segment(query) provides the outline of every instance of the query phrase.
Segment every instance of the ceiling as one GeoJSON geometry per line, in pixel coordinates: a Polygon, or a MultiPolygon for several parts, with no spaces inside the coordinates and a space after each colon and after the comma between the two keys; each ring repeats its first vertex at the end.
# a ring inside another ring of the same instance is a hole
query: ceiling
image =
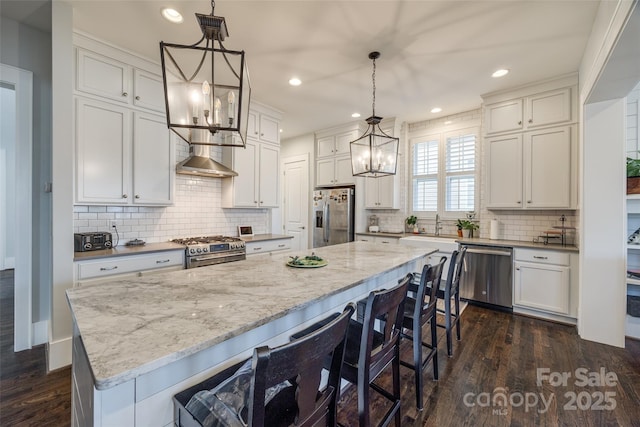
{"type": "MultiPolygon", "coordinates": [[[[480,107],[481,94],[577,71],[600,1],[574,0],[503,0],[499,1],[417,0],[412,1],[390,0],[285,0],[217,0],[214,14],[226,17],[229,34],[225,48],[246,51],[252,87],[252,98],[283,111],[282,139],[353,121],[351,113],[360,112],[363,120],[371,114],[372,92],[372,65],[367,53],[376,50],[382,54],[376,62],[376,114],[386,117],[396,117],[403,121],[417,121],[449,115],[480,107]],[[512,70],[506,77],[495,79],[490,75],[498,67],[512,70]],[[294,88],[287,83],[292,76],[300,77],[302,85],[294,88]],[[443,108],[442,113],[429,113],[436,106],[443,108]]],[[[210,1],[162,0],[68,0],[74,9],[74,27],[159,62],[159,41],[187,44],[198,42],[201,34],[193,13],[211,13],[210,1]],[[160,9],[169,6],[177,9],[185,18],[183,24],[172,24],[161,18],[160,9]]]]}

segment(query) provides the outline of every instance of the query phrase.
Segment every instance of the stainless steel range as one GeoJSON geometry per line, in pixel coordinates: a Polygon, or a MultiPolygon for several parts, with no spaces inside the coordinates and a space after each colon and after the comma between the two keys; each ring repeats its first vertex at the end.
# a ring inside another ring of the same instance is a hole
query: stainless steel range
{"type": "Polygon", "coordinates": [[[245,242],[241,239],[236,237],[216,236],[205,236],[181,239],[174,239],[171,241],[186,246],[186,269],[247,259],[246,254],[245,242]]]}

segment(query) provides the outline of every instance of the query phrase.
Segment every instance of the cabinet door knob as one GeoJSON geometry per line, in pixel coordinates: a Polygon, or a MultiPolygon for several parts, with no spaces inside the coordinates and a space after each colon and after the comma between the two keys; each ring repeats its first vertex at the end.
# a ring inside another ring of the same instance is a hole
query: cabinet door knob
{"type": "Polygon", "coordinates": [[[518,121],[518,125],[522,125],[522,121],[518,121]]]}
{"type": "Polygon", "coordinates": [[[528,200],[527,203],[532,203],[532,201],[530,200],[528,200]]]}
{"type": "Polygon", "coordinates": [[[260,204],[263,204],[265,202],[261,201],[260,200],[260,204]]]}
{"type": "Polygon", "coordinates": [[[141,197],[139,195],[135,195],[135,198],[138,199],[141,197]]]}
{"type": "Polygon", "coordinates": [[[304,231],[305,227],[306,226],[302,226],[300,227],[299,228],[299,229],[303,229],[304,231]]]}
{"type": "Polygon", "coordinates": [[[127,97],[128,95],[128,93],[127,92],[123,92],[122,95],[123,97],[127,97]]]}
{"type": "Polygon", "coordinates": [[[264,133],[261,133],[260,136],[264,136],[264,133]]]}
{"type": "Polygon", "coordinates": [[[253,133],[256,135],[258,135],[258,132],[256,131],[253,133]]]}
{"type": "Polygon", "coordinates": [[[123,198],[125,199],[129,197],[128,196],[127,194],[123,194],[122,197],[123,198]]]}
{"type": "Polygon", "coordinates": [[[253,200],[255,201],[253,202],[257,204],[258,203],[257,200],[253,200]]]}
{"type": "Polygon", "coordinates": [[[517,204],[521,204],[521,201],[517,201],[517,204]]]}
{"type": "Polygon", "coordinates": [[[135,98],[136,100],[140,100],[140,96],[136,96],[135,98]]]}
{"type": "Polygon", "coordinates": [[[529,118],[528,123],[533,123],[533,121],[534,120],[530,119],[529,118]]]}

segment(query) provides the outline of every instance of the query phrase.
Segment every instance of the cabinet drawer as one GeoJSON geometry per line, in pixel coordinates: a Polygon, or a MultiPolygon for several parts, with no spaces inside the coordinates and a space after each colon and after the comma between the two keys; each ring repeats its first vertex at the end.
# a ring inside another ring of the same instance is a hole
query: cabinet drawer
{"type": "Polygon", "coordinates": [[[154,269],[176,266],[182,266],[184,263],[184,251],[181,250],[177,251],[170,251],[141,255],[137,255],[117,257],[112,258],[77,262],[77,280],[84,280],[94,278],[104,277],[154,269]]]}
{"type": "Polygon", "coordinates": [[[281,240],[276,240],[253,242],[246,242],[246,251],[247,255],[277,251],[286,250],[291,248],[291,239],[279,239],[281,240]]]}
{"type": "Polygon", "coordinates": [[[570,264],[570,254],[568,253],[559,252],[543,250],[527,249],[521,249],[517,248],[515,251],[515,260],[519,261],[534,262],[539,263],[560,265],[569,266],[570,264]]]}

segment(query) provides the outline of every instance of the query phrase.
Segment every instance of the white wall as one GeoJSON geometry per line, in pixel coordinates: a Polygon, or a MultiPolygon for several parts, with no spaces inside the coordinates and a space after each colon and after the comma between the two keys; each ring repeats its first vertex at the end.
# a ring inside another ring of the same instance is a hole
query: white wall
{"type": "MultiPolygon", "coordinates": [[[[44,321],[49,318],[49,310],[51,274],[51,194],[44,191],[44,183],[51,182],[51,35],[4,17],[0,17],[0,62],[33,72],[33,129],[32,133],[33,149],[33,195],[32,199],[33,221],[33,237],[32,270],[32,310],[34,322],[44,321]]],[[[46,7],[38,9],[37,13],[49,14],[50,10],[46,7]]]]}

